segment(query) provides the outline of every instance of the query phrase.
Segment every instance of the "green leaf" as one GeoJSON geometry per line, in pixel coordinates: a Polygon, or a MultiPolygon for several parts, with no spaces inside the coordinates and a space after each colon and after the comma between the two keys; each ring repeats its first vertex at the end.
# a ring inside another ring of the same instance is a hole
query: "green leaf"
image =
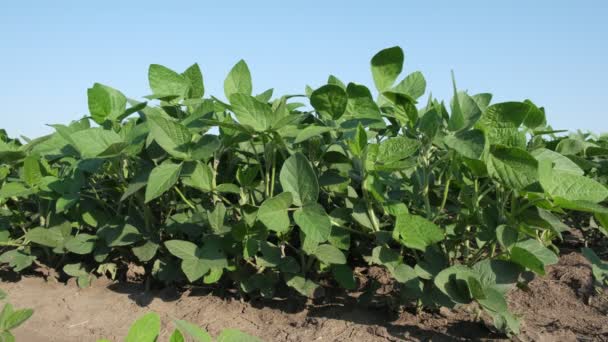
{"type": "Polygon", "coordinates": [[[342,288],[350,290],[355,290],[357,283],[354,274],[350,267],[347,265],[341,265],[332,265],[332,268],[331,268],[333,276],[342,288]]]}
{"type": "Polygon", "coordinates": [[[485,142],[485,138],[482,131],[478,130],[470,130],[466,131],[462,131],[452,135],[445,136],[444,141],[447,147],[454,150],[461,155],[467,158],[474,159],[479,159],[484,150],[485,142]]]}
{"type": "Polygon", "coordinates": [[[590,178],[572,173],[573,172],[556,169],[551,170],[547,168],[550,166],[545,163],[543,169],[539,172],[540,184],[548,195],[555,198],[561,198],[567,201],[584,201],[592,203],[599,203],[608,198],[608,188],[602,184],[590,178]]]}
{"type": "Polygon", "coordinates": [[[174,320],[174,323],[177,328],[191,336],[196,342],[212,342],[211,336],[203,329],[189,322],[181,320],[174,320]]]}
{"type": "Polygon", "coordinates": [[[190,283],[193,283],[202,277],[210,271],[210,267],[205,261],[198,259],[183,259],[181,265],[182,270],[190,283]]]}
{"type": "Polygon", "coordinates": [[[373,98],[369,89],[365,86],[353,83],[348,83],[347,90],[348,99],[346,112],[341,119],[347,121],[341,125],[349,128],[353,128],[359,124],[362,124],[369,127],[373,127],[382,128],[386,126],[384,122],[379,108],[373,98]]]}
{"type": "Polygon", "coordinates": [[[327,241],[331,231],[331,221],[324,208],[318,204],[313,204],[307,205],[299,209],[294,212],[294,220],[301,230],[306,236],[306,238],[319,243],[327,241]]]}
{"type": "Polygon", "coordinates": [[[425,251],[427,247],[438,242],[442,241],[444,237],[444,233],[442,229],[430,221],[420,216],[403,213],[396,217],[397,219],[393,233],[393,237],[403,245],[409,248],[425,251]]]}
{"type": "Polygon", "coordinates": [[[291,287],[297,291],[301,294],[310,298],[314,297],[315,293],[319,287],[317,284],[310,280],[305,278],[300,275],[292,274],[286,274],[285,276],[286,284],[291,287]]]}
{"type": "Polygon", "coordinates": [[[293,201],[296,206],[302,206],[317,202],[319,191],[318,179],[308,159],[302,153],[295,153],[284,162],[280,172],[280,182],[284,192],[290,192],[293,197],[293,201]]]}
{"type": "Polygon", "coordinates": [[[155,313],[147,313],[136,321],[130,328],[126,338],[125,337],[125,342],[155,342],[160,332],[160,316],[155,313]]]}
{"type": "Polygon", "coordinates": [[[23,164],[23,180],[30,186],[35,186],[41,181],[42,177],[42,172],[40,164],[39,159],[36,155],[30,155],[24,159],[23,164]]]}
{"type": "Polygon", "coordinates": [[[80,153],[83,158],[92,158],[113,152],[113,149],[117,146],[125,146],[121,136],[113,131],[98,127],[81,130],[71,134],[70,138],[73,142],[75,147],[80,153]]]}
{"type": "Polygon", "coordinates": [[[297,144],[310,139],[314,137],[320,136],[321,134],[332,131],[334,129],[331,127],[311,125],[306,127],[298,133],[294,142],[295,143],[297,144]]]}
{"type": "Polygon", "coordinates": [[[16,328],[31,317],[33,314],[33,309],[21,309],[12,312],[10,316],[4,320],[2,325],[4,330],[11,330],[16,328]]]}
{"type": "Polygon", "coordinates": [[[393,91],[405,94],[409,96],[414,99],[418,99],[420,97],[425,93],[426,87],[426,81],[422,73],[417,71],[408,75],[400,82],[392,88],[393,91]]]}
{"type": "Polygon", "coordinates": [[[263,342],[262,340],[256,337],[247,334],[236,329],[224,329],[217,338],[217,342],[263,342]]]}
{"type": "Polygon", "coordinates": [[[336,120],[340,118],[345,112],[348,100],[346,92],[343,88],[337,85],[328,84],[319,88],[312,93],[310,99],[311,104],[315,110],[323,116],[336,120]]]}
{"type": "Polygon", "coordinates": [[[584,171],[575,163],[570,159],[561,154],[548,149],[542,148],[531,151],[531,155],[532,155],[540,162],[544,161],[548,161],[554,164],[553,169],[568,172],[581,176],[584,176],[584,171]]]}
{"type": "Polygon", "coordinates": [[[132,225],[127,223],[128,224],[116,225],[107,225],[98,230],[97,233],[98,236],[105,241],[105,244],[109,247],[114,247],[125,246],[130,245],[140,240],[142,236],[138,229],[132,225]]]}
{"type": "Polygon", "coordinates": [[[227,99],[231,98],[233,94],[237,94],[252,95],[252,84],[251,75],[248,67],[244,60],[240,60],[232,68],[224,82],[224,93],[227,99]]]}
{"type": "Polygon", "coordinates": [[[169,342],[185,342],[185,340],[183,336],[179,330],[177,329],[175,329],[171,335],[169,339],[169,342]]]}
{"type": "Polygon", "coordinates": [[[190,87],[187,97],[191,99],[199,99],[203,97],[204,93],[204,89],[203,76],[199,66],[196,62],[188,68],[182,75],[190,82],[190,87]]]}
{"type": "Polygon", "coordinates": [[[196,255],[198,247],[193,243],[188,241],[178,240],[169,240],[164,243],[169,252],[173,255],[183,260],[198,259],[197,255],[196,255]]]}
{"type": "Polygon", "coordinates": [[[188,159],[190,155],[189,151],[189,147],[192,137],[188,129],[184,126],[172,120],[159,116],[154,115],[152,116],[146,116],[149,129],[150,129],[150,135],[164,150],[175,158],[184,159],[188,159]]]}
{"type": "Polygon", "coordinates": [[[132,248],[132,251],[135,256],[142,262],[147,262],[149,261],[155,256],[159,246],[158,244],[151,241],[146,241],[143,245],[137,246],[132,248]]]}
{"type": "Polygon", "coordinates": [[[25,235],[25,238],[30,241],[40,245],[54,248],[59,247],[63,245],[64,237],[59,229],[48,229],[39,227],[28,230],[25,235]]]}
{"type": "Polygon", "coordinates": [[[81,233],[74,237],[67,240],[64,246],[66,250],[76,254],[83,255],[89,254],[93,252],[97,238],[95,235],[85,234],[87,233],[81,233]]]}
{"type": "Polygon", "coordinates": [[[196,161],[194,169],[181,180],[183,184],[205,192],[209,192],[213,190],[214,177],[214,173],[211,167],[207,164],[203,163],[199,161],[196,161]]]}
{"type": "Polygon", "coordinates": [[[290,192],[284,192],[276,196],[265,200],[260,207],[257,214],[257,218],[270,230],[280,233],[285,233],[289,230],[290,222],[288,214],[288,210],[292,204],[293,200],[290,192]]]}
{"type": "Polygon", "coordinates": [[[164,163],[154,168],[150,174],[146,188],[145,195],[145,202],[147,203],[160,196],[176,184],[177,183],[182,166],[181,164],[164,163]]]}
{"type": "Polygon", "coordinates": [[[420,147],[420,141],[400,136],[398,137],[390,138],[380,143],[376,160],[377,161],[384,164],[390,164],[404,159],[413,155],[420,147]]]}
{"type": "Polygon", "coordinates": [[[326,264],[346,264],[346,258],[343,252],[337,248],[329,244],[322,244],[317,247],[313,255],[322,262],[326,264]]]}
{"type": "Polygon", "coordinates": [[[34,192],[30,189],[26,188],[23,184],[14,182],[10,182],[4,184],[0,190],[0,199],[14,197],[27,197],[34,192]]]}
{"type": "Polygon", "coordinates": [[[89,111],[93,120],[98,124],[102,124],[107,120],[115,120],[125,112],[127,101],[126,97],[119,91],[110,87],[99,83],[95,83],[92,88],[87,89],[89,111]]]}
{"type": "Polygon", "coordinates": [[[538,162],[534,157],[524,150],[505,146],[495,145],[490,147],[490,154],[488,160],[488,172],[495,178],[508,187],[520,190],[525,188],[538,180],[538,162]]]}
{"type": "Polygon", "coordinates": [[[525,148],[526,140],[525,134],[519,131],[519,128],[525,119],[530,108],[528,104],[520,102],[507,102],[491,105],[485,110],[475,126],[484,131],[487,141],[492,144],[498,144],[515,147],[525,148]]]}
{"type": "Polygon", "coordinates": [[[472,277],[475,278],[477,277],[476,273],[468,267],[463,265],[454,265],[443,270],[436,275],[434,279],[434,283],[436,287],[453,301],[457,303],[464,304],[470,303],[472,299],[468,284],[468,279],[472,277]]]}
{"type": "Polygon", "coordinates": [[[229,98],[232,106],[232,109],[239,123],[250,127],[257,131],[265,131],[271,127],[275,120],[274,115],[275,115],[270,105],[266,103],[262,103],[253,96],[239,93],[235,93],[229,98]]]}
{"type": "Polygon", "coordinates": [[[529,239],[518,243],[511,248],[511,261],[521,265],[541,275],[545,275],[545,266],[553,264],[558,262],[558,257],[550,250],[542,245],[541,243],[534,239],[529,239]]]}
{"type": "Polygon", "coordinates": [[[371,68],[374,81],[377,89],[381,92],[391,87],[402,70],[404,61],[404,55],[403,51],[400,47],[397,46],[385,49],[377,53],[371,60],[371,68]]]}
{"type": "Polygon", "coordinates": [[[151,64],[148,73],[149,84],[154,96],[159,98],[166,97],[180,97],[178,98],[186,97],[190,88],[191,82],[184,76],[164,66],[156,64],[151,64]]]}

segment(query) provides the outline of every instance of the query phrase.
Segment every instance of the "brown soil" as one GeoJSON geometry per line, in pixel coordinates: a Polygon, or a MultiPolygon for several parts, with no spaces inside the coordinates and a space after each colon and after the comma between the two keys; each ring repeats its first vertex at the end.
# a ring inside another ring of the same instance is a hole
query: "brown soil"
{"type": "MultiPolygon", "coordinates": [[[[236,328],[269,341],[378,341],[427,340],[440,341],[463,340],[501,340],[506,338],[493,333],[483,319],[476,320],[474,307],[465,307],[454,311],[443,309],[436,313],[422,313],[418,315],[407,312],[391,315],[386,307],[378,309],[356,305],[353,298],[334,298],[331,303],[314,304],[292,299],[267,302],[254,301],[245,303],[208,294],[205,289],[193,289],[182,294],[171,288],[147,294],[139,284],[113,283],[99,279],[90,288],[79,289],[73,284],[52,283],[33,277],[26,277],[14,282],[2,281],[2,287],[9,295],[10,301],[17,307],[32,307],[35,311],[34,316],[15,331],[17,341],[92,341],[104,337],[114,341],[123,340],[131,323],[146,312],[153,311],[161,314],[163,325],[161,341],[167,340],[173,326],[170,322],[173,318],[184,319],[200,325],[216,336],[224,328],[236,328]]],[[[509,298],[511,309],[523,317],[522,333],[514,339],[525,341],[562,341],[591,340],[608,341],[608,303],[606,294],[594,295],[589,264],[580,254],[572,253],[561,257],[559,264],[551,267],[546,277],[533,279],[527,291],[514,291],[509,298]]]]}

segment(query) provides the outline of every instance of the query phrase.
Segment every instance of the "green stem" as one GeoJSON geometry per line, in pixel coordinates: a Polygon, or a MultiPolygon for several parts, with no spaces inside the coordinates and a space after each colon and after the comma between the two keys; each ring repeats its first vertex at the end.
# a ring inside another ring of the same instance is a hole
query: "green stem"
{"type": "Polygon", "coordinates": [[[178,187],[174,187],[174,188],[183,201],[192,209],[196,209],[196,208],[185,196],[179,189],[178,187]]]}

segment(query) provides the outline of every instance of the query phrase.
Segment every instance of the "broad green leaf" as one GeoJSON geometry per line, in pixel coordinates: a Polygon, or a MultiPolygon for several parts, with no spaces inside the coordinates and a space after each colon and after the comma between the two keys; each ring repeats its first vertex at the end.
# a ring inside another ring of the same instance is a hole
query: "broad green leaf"
{"type": "Polygon", "coordinates": [[[376,87],[379,91],[383,91],[391,87],[402,70],[404,61],[404,55],[403,51],[400,47],[396,46],[382,50],[372,57],[371,62],[371,68],[374,81],[376,87]]]}
{"type": "Polygon", "coordinates": [[[23,184],[14,182],[10,182],[4,184],[0,190],[0,199],[14,197],[27,197],[34,192],[30,189],[26,188],[23,184]]]}
{"type": "Polygon", "coordinates": [[[125,112],[127,101],[126,97],[119,91],[110,87],[96,82],[92,87],[87,90],[89,111],[93,120],[98,124],[102,124],[107,120],[115,120],[125,112]]]}
{"type": "Polygon", "coordinates": [[[508,187],[520,190],[525,188],[538,180],[538,161],[531,155],[523,149],[497,145],[490,147],[490,154],[487,162],[489,174],[508,187]]]}
{"type": "Polygon", "coordinates": [[[186,97],[190,88],[191,82],[184,76],[164,66],[156,64],[151,64],[148,73],[149,85],[154,95],[159,98],[166,97],[180,97],[178,98],[186,97]]]}
{"type": "Polygon", "coordinates": [[[482,114],[476,126],[484,131],[487,141],[492,144],[498,144],[515,147],[525,148],[526,138],[524,133],[518,130],[526,117],[529,110],[529,105],[522,102],[505,102],[489,106],[482,114]]]}
{"type": "Polygon", "coordinates": [[[224,329],[217,338],[217,342],[263,342],[262,340],[256,337],[247,334],[236,329],[224,329]]]}
{"type": "Polygon", "coordinates": [[[294,212],[294,220],[301,230],[306,236],[306,238],[319,243],[327,241],[331,231],[331,221],[324,208],[318,204],[314,203],[314,204],[307,205],[299,209],[294,212]]]}
{"type": "Polygon", "coordinates": [[[183,259],[181,265],[182,271],[186,276],[189,282],[193,283],[202,277],[209,272],[210,266],[204,261],[200,259],[183,259]]]}
{"type": "Polygon", "coordinates": [[[479,159],[484,150],[485,142],[485,138],[483,134],[480,130],[468,130],[466,131],[458,132],[452,135],[448,135],[444,137],[444,142],[449,148],[454,150],[461,155],[467,158],[474,159],[479,159]]]}
{"type": "Polygon", "coordinates": [[[393,91],[405,94],[409,96],[414,99],[418,99],[420,97],[425,93],[426,87],[426,81],[422,73],[417,71],[408,75],[400,82],[392,88],[393,91]]]}
{"type": "Polygon", "coordinates": [[[438,242],[442,241],[444,237],[444,233],[442,229],[430,221],[420,216],[408,214],[404,214],[398,215],[393,233],[393,237],[403,245],[409,248],[425,251],[427,247],[438,242]]]}
{"type": "Polygon", "coordinates": [[[189,322],[181,320],[173,320],[176,327],[185,333],[189,335],[197,342],[212,342],[211,336],[203,329],[189,322]]]}
{"type": "Polygon", "coordinates": [[[188,68],[182,74],[190,83],[190,88],[187,97],[193,99],[199,99],[203,97],[204,93],[204,89],[203,76],[199,66],[196,62],[188,68]]]}
{"type": "Polygon", "coordinates": [[[41,245],[54,248],[59,247],[63,245],[64,237],[59,229],[48,229],[39,227],[28,230],[25,235],[25,238],[30,241],[41,245]]]}
{"type": "Polygon", "coordinates": [[[67,275],[74,277],[84,277],[89,275],[89,274],[83,266],[82,263],[74,263],[72,264],[68,264],[64,265],[63,270],[67,275]]]}
{"type": "Polygon", "coordinates": [[[197,161],[193,170],[182,179],[183,184],[205,192],[209,192],[213,190],[214,177],[214,173],[211,167],[207,164],[197,161]]]}
{"type": "Polygon", "coordinates": [[[457,303],[464,304],[470,303],[472,299],[467,280],[471,277],[476,278],[477,274],[473,270],[466,266],[462,265],[455,265],[441,271],[435,276],[434,281],[435,286],[442,292],[448,296],[451,300],[457,303]]]}
{"type": "Polygon", "coordinates": [[[394,115],[403,122],[407,122],[410,121],[414,123],[418,120],[418,111],[415,105],[415,100],[408,95],[396,92],[388,91],[381,94],[394,105],[394,115]]]}
{"type": "Polygon", "coordinates": [[[193,243],[188,241],[178,240],[169,240],[164,243],[169,252],[175,256],[183,260],[193,259],[197,259],[196,251],[198,247],[193,243]]]}
{"type": "Polygon", "coordinates": [[[298,133],[294,142],[295,143],[297,144],[315,137],[321,136],[321,134],[335,130],[331,127],[323,126],[310,125],[305,128],[298,133]]]}
{"type": "Polygon", "coordinates": [[[67,240],[64,245],[65,249],[73,253],[83,255],[89,254],[93,252],[97,238],[95,235],[85,234],[87,233],[81,233],[74,237],[67,240]]]}
{"type": "Polygon", "coordinates": [[[35,186],[41,181],[42,177],[42,173],[41,166],[38,159],[40,159],[35,155],[30,155],[24,159],[23,164],[23,180],[30,186],[35,186]]]}
{"type": "Polygon", "coordinates": [[[283,165],[280,172],[280,182],[284,192],[290,192],[293,197],[293,203],[297,206],[302,206],[313,203],[316,203],[319,195],[319,187],[317,177],[308,159],[302,153],[295,153],[286,160],[283,165]]]}
{"type": "Polygon", "coordinates": [[[534,239],[529,239],[518,243],[511,248],[511,261],[512,261],[541,275],[545,275],[545,266],[547,266],[558,262],[558,257],[550,250],[542,245],[541,243],[534,239]]]}
{"type": "Polygon", "coordinates": [[[314,256],[324,263],[327,264],[346,264],[346,258],[343,252],[337,248],[329,244],[320,244],[316,249],[314,256]]]}
{"type": "Polygon", "coordinates": [[[145,195],[145,202],[147,203],[162,195],[164,193],[173,187],[178,180],[182,165],[180,164],[165,163],[154,168],[150,174],[146,188],[145,195]]]}
{"type": "Polygon", "coordinates": [[[406,137],[401,136],[399,137],[390,138],[380,143],[376,157],[376,161],[385,164],[390,164],[404,159],[413,155],[419,149],[421,144],[418,140],[411,139],[406,137]]]}
{"type": "Polygon", "coordinates": [[[181,332],[177,329],[175,329],[171,335],[169,339],[169,342],[185,342],[185,340],[181,332]]]}
{"type": "Polygon", "coordinates": [[[347,93],[348,99],[346,112],[341,119],[352,123],[350,128],[354,128],[359,124],[363,124],[364,126],[379,127],[384,127],[385,125],[379,108],[373,98],[369,89],[363,85],[353,83],[349,83],[347,87],[347,93]]]}
{"type": "Polygon", "coordinates": [[[570,159],[566,157],[561,154],[545,148],[539,148],[531,151],[531,155],[533,155],[539,162],[547,160],[554,164],[553,169],[568,172],[582,176],[584,175],[584,171],[575,163],[570,159]]]}
{"type": "Polygon", "coordinates": [[[349,290],[353,290],[356,288],[357,284],[354,274],[350,267],[347,265],[332,265],[332,273],[334,277],[338,283],[341,287],[349,290]]]}
{"type": "Polygon", "coordinates": [[[192,159],[197,160],[208,161],[220,147],[221,143],[217,136],[208,134],[201,137],[197,142],[192,145],[191,150],[191,155],[192,159]]]}
{"type": "Polygon", "coordinates": [[[348,100],[346,92],[342,87],[335,85],[329,84],[321,87],[316,90],[311,94],[310,101],[313,108],[323,116],[336,120],[340,118],[345,112],[348,100]]]}
{"type": "Polygon", "coordinates": [[[137,228],[130,224],[126,223],[121,225],[107,225],[98,230],[96,234],[102,239],[103,239],[108,247],[114,247],[125,246],[130,245],[140,240],[142,236],[137,228]]]}
{"type": "Polygon", "coordinates": [[[19,309],[21,310],[16,310],[11,313],[2,323],[2,328],[5,330],[11,330],[16,328],[30,318],[33,314],[33,309],[19,309]]]}
{"type": "Polygon", "coordinates": [[[120,146],[125,146],[121,136],[113,131],[104,129],[99,127],[94,128],[90,128],[72,133],[70,136],[75,145],[74,147],[78,150],[83,158],[93,158],[101,155],[113,149],[113,147],[120,146]]]}
{"type": "Polygon", "coordinates": [[[292,274],[285,275],[286,284],[294,289],[304,296],[311,298],[313,298],[319,286],[311,280],[305,278],[300,275],[292,274]]]}
{"type": "Polygon", "coordinates": [[[240,60],[232,68],[224,82],[224,93],[227,99],[231,98],[233,94],[237,94],[252,95],[252,84],[251,75],[248,67],[244,60],[240,60]]]}
{"type": "Polygon", "coordinates": [[[547,194],[555,198],[561,198],[567,201],[584,201],[592,203],[599,203],[608,198],[608,188],[602,184],[590,178],[575,174],[569,171],[564,171],[559,169],[547,170],[539,173],[540,177],[540,183],[547,194]]]}
{"type": "Polygon", "coordinates": [[[270,230],[280,233],[285,233],[289,230],[290,224],[290,220],[288,214],[288,210],[293,201],[291,193],[287,192],[284,192],[276,196],[265,200],[260,207],[257,214],[257,218],[270,230]]]}
{"type": "Polygon", "coordinates": [[[125,337],[125,342],[155,342],[160,332],[161,324],[159,315],[155,313],[147,313],[136,321],[130,328],[126,338],[125,337]]]}
{"type": "Polygon", "coordinates": [[[478,121],[482,114],[482,113],[474,99],[464,92],[457,92],[452,101],[453,111],[456,109],[456,117],[454,111],[450,119],[448,127],[451,131],[458,131],[465,130],[473,126],[478,121]],[[457,111],[455,106],[458,106],[457,111]]]}
{"type": "Polygon", "coordinates": [[[270,105],[261,102],[251,95],[236,93],[229,98],[232,106],[232,109],[239,123],[250,127],[257,131],[264,131],[270,128],[274,122],[274,114],[270,105]]]}
{"type": "Polygon", "coordinates": [[[187,128],[179,123],[164,117],[158,116],[146,116],[150,132],[150,136],[168,153],[174,157],[181,159],[189,159],[189,147],[192,138],[191,134],[187,128]]]}

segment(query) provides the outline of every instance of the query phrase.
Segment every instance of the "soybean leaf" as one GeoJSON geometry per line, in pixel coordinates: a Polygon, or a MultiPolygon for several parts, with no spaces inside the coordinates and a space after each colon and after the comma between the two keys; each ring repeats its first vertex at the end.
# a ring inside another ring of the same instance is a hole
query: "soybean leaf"
{"type": "Polygon", "coordinates": [[[319,88],[312,93],[310,99],[311,104],[315,109],[318,112],[323,116],[336,120],[340,118],[345,112],[348,100],[346,92],[343,87],[336,85],[328,84],[319,88]]]}
{"type": "Polygon", "coordinates": [[[307,238],[318,243],[325,242],[329,237],[331,230],[331,222],[323,207],[315,203],[304,206],[294,212],[294,218],[295,222],[300,228],[307,238]]]}
{"type": "Polygon", "coordinates": [[[308,159],[302,153],[295,153],[286,160],[283,165],[280,172],[280,181],[283,191],[292,193],[293,199],[293,203],[297,206],[302,206],[316,202],[319,194],[319,187],[317,177],[308,159]]]}
{"type": "Polygon", "coordinates": [[[379,91],[383,91],[391,87],[402,70],[404,61],[404,55],[403,51],[400,47],[396,46],[382,50],[372,57],[371,62],[371,68],[374,81],[376,87],[379,91]]]}
{"type": "Polygon", "coordinates": [[[276,196],[265,200],[260,207],[257,214],[257,218],[270,230],[280,233],[285,233],[289,230],[290,222],[288,214],[288,210],[293,201],[291,193],[287,192],[284,192],[276,196]]]}
{"type": "Polygon", "coordinates": [[[136,321],[130,328],[126,338],[125,337],[125,342],[154,342],[158,336],[160,332],[160,316],[155,313],[147,313],[136,321]]]}
{"type": "Polygon", "coordinates": [[[146,188],[145,195],[145,202],[147,203],[160,196],[171,188],[177,182],[182,166],[181,164],[165,163],[154,168],[150,174],[146,188]]]}
{"type": "Polygon", "coordinates": [[[230,99],[233,94],[237,94],[252,95],[252,84],[251,75],[248,67],[244,60],[240,60],[232,68],[224,82],[224,91],[226,98],[230,99]]]}
{"type": "Polygon", "coordinates": [[[427,247],[444,239],[444,234],[442,229],[430,221],[420,216],[403,213],[397,217],[393,234],[394,238],[406,247],[425,251],[427,247]]]}

